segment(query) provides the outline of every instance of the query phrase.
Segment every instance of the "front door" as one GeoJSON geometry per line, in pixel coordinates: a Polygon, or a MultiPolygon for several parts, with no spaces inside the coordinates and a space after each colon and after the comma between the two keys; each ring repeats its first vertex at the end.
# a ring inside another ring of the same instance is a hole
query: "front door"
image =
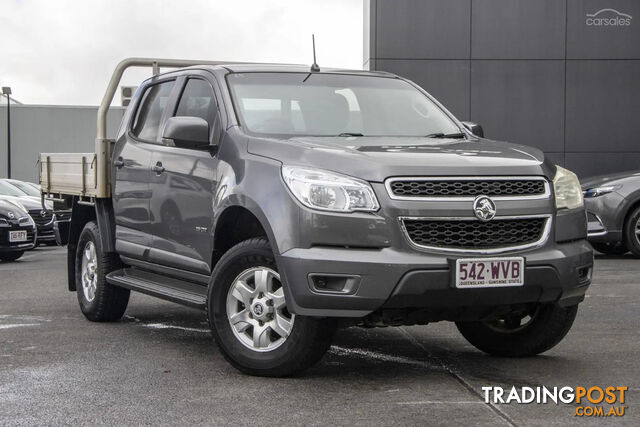
{"type": "Polygon", "coordinates": [[[147,87],[138,105],[132,122],[116,143],[113,156],[115,179],[113,198],[116,228],[116,249],[122,255],[140,259],[146,258],[152,244],[151,214],[149,209],[151,193],[150,182],[152,174],[150,170],[153,147],[159,143],[158,132],[170,96],[176,80],[170,80],[147,87]]]}
{"type": "MultiPolygon", "coordinates": [[[[190,149],[171,145],[155,146],[151,161],[151,188],[152,194],[150,208],[154,233],[151,254],[152,261],[160,264],[207,275],[211,273],[211,257],[213,246],[213,196],[215,192],[217,159],[210,151],[190,149]]],[[[219,122],[217,104],[211,84],[205,78],[193,76],[185,80],[181,96],[177,102],[174,116],[188,116],[204,118],[209,124],[210,141],[219,122]]]]}

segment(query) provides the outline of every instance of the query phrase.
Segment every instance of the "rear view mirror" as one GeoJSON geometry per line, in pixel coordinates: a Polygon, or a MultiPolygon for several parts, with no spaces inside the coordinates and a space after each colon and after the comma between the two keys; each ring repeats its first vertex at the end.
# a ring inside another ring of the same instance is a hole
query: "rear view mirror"
{"type": "Polygon", "coordinates": [[[166,145],[190,149],[209,149],[209,125],[205,120],[199,117],[181,116],[176,116],[168,119],[164,127],[162,138],[162,142],[166,145]]]}
{"type": "Polygon", "coordinates": [[[462,121],[464,122],[461,122],[466,129],[470,131],[473,135],[483,138],[484,136],[484,132],[482,126],[476,123],[466,121],[462,121]]]}

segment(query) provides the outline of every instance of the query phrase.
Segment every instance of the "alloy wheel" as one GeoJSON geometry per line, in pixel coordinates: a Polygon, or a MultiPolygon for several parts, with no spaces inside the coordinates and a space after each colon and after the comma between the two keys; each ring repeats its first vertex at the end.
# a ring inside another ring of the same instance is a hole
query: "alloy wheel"
{"type": "Polygon", "coordinates": [[[249,349],[260,352],[272,351],[284,343],[292,330],[295,318],[287,309],[282,285],[279,274],[275,271],[266,267],[256,267],[246,270],[236,277],[229,289],[226,302],[227,314],[233,333],[240,342],[249,349]]]}
{"type": "Polygon", "coordinates": [[[89,302],[93,301],[95,299],[97,286],[97,260],[94,242],[90,241],[85,246],[82,258],[81,272],[82,286],[85,299],[89,302]]]}

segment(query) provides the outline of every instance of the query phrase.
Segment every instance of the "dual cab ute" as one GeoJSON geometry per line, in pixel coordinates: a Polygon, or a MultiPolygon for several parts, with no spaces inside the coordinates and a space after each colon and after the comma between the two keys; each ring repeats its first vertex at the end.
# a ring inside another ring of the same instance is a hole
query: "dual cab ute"
{"type": "Polygon", "coordinates": [[[292,375],[316,363],[328,349],[336,327],[343,324],[380,325],[424,324],[443,320],[454,321],[466,340],[491,355],[527,357],[554,347],[568,333],[591,280],[593,250],[586,240],[586,220],[580,185],[573,173],[551,163],[535,148],[484,139],[481,126],[461,122],[416,84],[395,75],[379,72],[321,69],[306,66],[130,59],[117,66],[98,114],[98,131],[95,154],[41,154],[41,183],[44,197],[55,201],[59,210],[72,209],[71,223],[57,223],[58,231],[68,245],[68,285],[77,295],[82,312],[91,321],[116,321],[124,314],[132,290],[205,310],[216,342],[231,364],[245,373],[268,376],[292,375]],[[153,66],[156,74],[141,84],[125,114],[115,140],[105,139],[105,115],[124,69],[130,66],[153,66]],[[157,68],[193,65],[159,75],[157,68]]]}

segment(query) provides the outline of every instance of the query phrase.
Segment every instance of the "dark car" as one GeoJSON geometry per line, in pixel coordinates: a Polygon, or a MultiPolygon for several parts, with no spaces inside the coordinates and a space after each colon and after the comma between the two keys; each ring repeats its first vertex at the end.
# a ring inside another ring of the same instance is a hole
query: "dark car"
{"type": "Polygon", "coordinates": [[[596,250],[605,254],[623,254],[629,251],[640,258],[640,170],[601,176],[585,179],[582,183],[583,193],[588,219],[588,239],[596,250]]]}
{"type": "Polygon", "coordinates": [[[27,212],[18,205],[8,200],[0,198],[0,260],[5,261],[12,261],[16,260],[22,256],[24,252],[33,248],[35,244],[37,234],[35,224],[27,212]]]}
{"type": "Polygon", "coordinates": [[[54,230],[54,219],[52,210],[53,206],[51,202],[47,202],[47,210],[43,209],[40,198],[30,195],[23,190],[13,184],[12,180],[0,179],[0,196],[13,202],[23,207],[29,213],[36,225],[38,230],[38,235],[37,244],[57,245],[54,230]]]}

